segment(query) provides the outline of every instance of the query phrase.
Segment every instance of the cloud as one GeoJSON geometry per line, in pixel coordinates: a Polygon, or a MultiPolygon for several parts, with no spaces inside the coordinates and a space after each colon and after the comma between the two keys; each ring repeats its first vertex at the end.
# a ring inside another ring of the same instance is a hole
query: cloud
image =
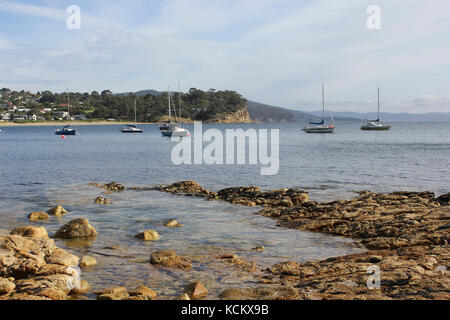
{"type": "MultiPolygon", "coordinates": [[[[384,100],[401,111],[407,104],[393,102],[402,101],[412,104],[414,97],[447,97],[450,80],[450,47],[448,40],[450,2],[437,0],[427,1],[411,0],[407,5],[401,1],[378,0],[382,13],[382,28],[378,32],[366,29],[366,9],[370,2],[357,0],[336,3],[331,0],[309,1],[236,0],[224,1],[191,0],[151,1],[137,0],[119,3],[79,1],[82,14],[82,30],[70,31],[64,26],[67,14],[57,1],[47,1],[45,6],[18,4],[0,0],[0,10],[12,14],[45,18],[45,22],[30,21],[21,26],[22,33],[8,25],[6,21],[0,21],[6,37],[0,39],[0,49],[9,47],[5,39],[12,39],[21,46],[21,50],[14,50],[14,45],[9,43],[10,50],[0,50],[0,72],[9,72],[8,86],[23,86],[29,90],[63,90],[66,77],[70,78],[71,88],[81,91],[109,89],[118,92],[152,88],[161,90],[180,81],[184,87],[227,89],[235,90],[252,100],[280,106],[306,106],[321,103],[320,84],[325,81],[327,102],[339,108],[352,107],[351,100],[357,105],[374,98],[377,86],[382,86],[384,100]],[[12,38],[9,32],[14,33],[18,38],[12,38]]],[[[417,108],[446,108],[445,103],[432,104],[419,106],[416,100],[417,108]]]]}

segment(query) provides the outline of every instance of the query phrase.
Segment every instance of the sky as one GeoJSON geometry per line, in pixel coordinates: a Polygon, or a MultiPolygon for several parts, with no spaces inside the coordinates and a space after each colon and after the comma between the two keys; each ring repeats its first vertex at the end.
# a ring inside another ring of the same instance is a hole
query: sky
{"type": "Polygon", "coordinates": [[[272,105],[307,111],[321,108],[321,84],[325,84],[325,103],[327,108],[336,111],[370,112],[376,110],[377,90],[380,86],[382,111],[419,113],[432,112],[450,112],[450,0],[348,0],[344,1],[326,0],[133,0],[124,1],[104,0],[65,1],[61,0],[9,1],[0,0],[0,87],[35,92],[45,90],[64,92],[68,83],[70,91],[87,92],[109,89],[115,92],[126,92],[146,89],[167,90],[168,85],[175,89],[179,80],[183,92],[192,87],[200,89],[235,90],[250,100],[272,105]],[[69,29],[66,21],[72,17],[66,8],[74,4],[80,8],[80,29],[69,29]],[[380,29],[368,29],[367,22],[373,13],[366,10],[372,4],[380,9],[380,29]]]}

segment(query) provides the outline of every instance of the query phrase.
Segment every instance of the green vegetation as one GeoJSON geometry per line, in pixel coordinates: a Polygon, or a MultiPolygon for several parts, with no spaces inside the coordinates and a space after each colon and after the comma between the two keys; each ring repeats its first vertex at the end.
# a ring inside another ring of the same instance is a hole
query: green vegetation
{"type": "MultiPolygon", "coordinates": [[[[114,119],[120,121],[134,120],[134,102],[136,99],[137,120],[141,122],[155,122],[168,116],[168,98],[167,93],[152,91],[146,94],[132,93],[113,94],[110,90],[105,90],[100,93],[94,91],[90,93],[70,93],[70,110],[71,116],[80,116],[88,120],[99,120],[114,119]]],[[[181,93],[179,98],[177,93],[172,93],[172,101],[178,116],[178,102],[181,106],[181,118],[207,121],[219,115],[232,113],[246,106],[246,100],[239,94],[233,91],[218,91],[211,89],[206,92],[192,87],[187,93],[181,93]]],[[[40,115],[40,120],[51,120],[56,119],[54,112],[67,111],[67,93],[53,93],[49,91],[45,91],[34,94],[23,91],[12,91],[3,87],[0,91],[0,113],[5,112],[14,106],[18,108],[27,109],[20,114],[15,111],[13,117],[36,114],[40,115]]]]}

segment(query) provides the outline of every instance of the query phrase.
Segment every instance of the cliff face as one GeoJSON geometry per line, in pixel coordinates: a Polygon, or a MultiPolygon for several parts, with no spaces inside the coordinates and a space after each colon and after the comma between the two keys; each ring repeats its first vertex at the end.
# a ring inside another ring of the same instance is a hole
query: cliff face
{"type": "Polygon", "coordinates": [[[209,123],[250,123],[252,122],[250,118],[250,116],[247,107],[246,108],[245,106],[233,113],[229,114],[218,115],[218,116],[214,118],[207,121],[209,123]]]}

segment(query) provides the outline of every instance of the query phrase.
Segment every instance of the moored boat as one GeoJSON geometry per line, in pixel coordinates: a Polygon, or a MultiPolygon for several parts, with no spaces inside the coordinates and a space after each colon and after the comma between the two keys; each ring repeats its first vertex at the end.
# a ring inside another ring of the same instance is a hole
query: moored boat
{"type": "MultiPolygon", "coordinates": [[[[322,82],[322,96],[323,114],[322,121],[320,122],[309,122],[310,125],[305,126],[302,130],[306,133],[333,133],[335,128],[334,124],[325,125],[325,117],[324,96],[324,86],[322,82]]],[[[333,119],[330,111],[330,116],[333,123],[333,119]]]]}
{"type": "Polygon", "coordinates": [[[378,108],[377,119],[375,120],[365,120],[363,124],[360,128],[362,130],[375,130],[373,131],[380,130],[388,130],[391,128],[391,124],[385,124],[381,123],[380,118],[380,108],[379,97],[380,89],[378,86],[378,108]]]}

